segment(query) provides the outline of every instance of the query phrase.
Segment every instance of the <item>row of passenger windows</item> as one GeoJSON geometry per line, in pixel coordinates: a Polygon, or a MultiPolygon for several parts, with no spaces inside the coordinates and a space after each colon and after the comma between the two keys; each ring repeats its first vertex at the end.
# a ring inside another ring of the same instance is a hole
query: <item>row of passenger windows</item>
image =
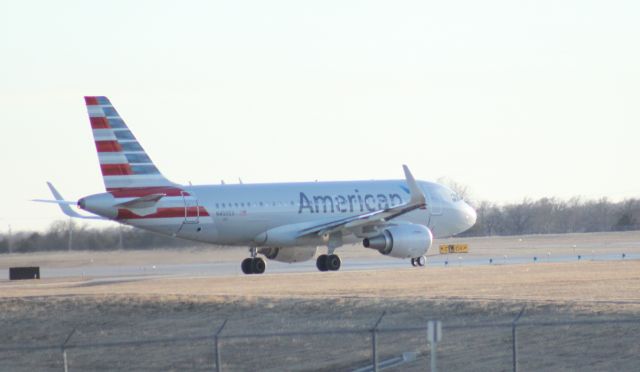
{"type": "Polygon", "coordinates": [[[273,207],[290,205],[291,206],[295,206],[294,201],[286,202],[279,201],[267,202],[259,201],[261,202],[231,202],[219,203],[219,202],[215,204],[216,208],[232,208],[257,207],[264,207],[273,206],[273,207]]]}

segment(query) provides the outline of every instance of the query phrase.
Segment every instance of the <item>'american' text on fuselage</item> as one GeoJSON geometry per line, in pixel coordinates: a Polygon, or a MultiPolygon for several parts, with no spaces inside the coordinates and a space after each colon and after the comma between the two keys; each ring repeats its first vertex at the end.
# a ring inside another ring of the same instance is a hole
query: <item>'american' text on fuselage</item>
{"type": "Polygon", "coordinates": [[[389,208],[390,206],[402,204],[402,199],[400,195],[396,193],[384,194],[385,193],[373,194],[362,194],[356,189],[354,194],[332,196],[328,195],[316,195],[308,196],[303,192],[299,192],[299,215],[305,211],[309,213],[348,213],[380,210],[389,208]]]}

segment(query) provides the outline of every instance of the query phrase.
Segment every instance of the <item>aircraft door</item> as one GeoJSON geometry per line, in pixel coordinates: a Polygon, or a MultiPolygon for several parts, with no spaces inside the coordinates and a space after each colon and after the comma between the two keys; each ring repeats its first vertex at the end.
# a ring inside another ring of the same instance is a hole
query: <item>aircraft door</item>
{"type": "Polygon", "coordinates": [[[184,203],[184,220],[183,224],[199,224],[199,217],[200,209],[198,204],[198,200],[193,196],[186,194],[182,191],[182,196],[184,203]]]}

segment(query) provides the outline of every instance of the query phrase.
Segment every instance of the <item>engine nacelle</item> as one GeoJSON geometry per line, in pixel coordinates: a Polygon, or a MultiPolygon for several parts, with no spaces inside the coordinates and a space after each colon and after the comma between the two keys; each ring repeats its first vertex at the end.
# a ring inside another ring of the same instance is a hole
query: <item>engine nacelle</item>
{"type": "Polygon", "coordinates": [[[406,223],[389,227],[383,230],[382,234],[362,240],[365,247],[378,250],[381,254],[399,258],[415,258],[424,255],[431,246],[433,241],[433,236],[430,230],[426,227],[422,225],[406,223]]]}
{"type": "Polygon", "coordinates": [[[290,263],[301,262],[306,261],[312,259],[315,255],[318,247],[310,247],[306,246],[304,247],[270,247],[260,248],[258,252],[265,255],[268,259],[277,261],[282,262],[290,263]]]}

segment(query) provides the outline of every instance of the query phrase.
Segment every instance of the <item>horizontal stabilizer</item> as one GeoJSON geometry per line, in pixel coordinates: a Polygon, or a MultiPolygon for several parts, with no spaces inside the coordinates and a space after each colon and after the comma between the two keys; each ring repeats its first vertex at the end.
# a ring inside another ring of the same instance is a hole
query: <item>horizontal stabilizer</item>
{"type": "Polygon", "coordinates": [[[33,199],[30,201],[39,202],[48,203],[59,204],[70,205],[74,205],[78,202],[76,201],[59,200],[39,199],[33,199]]]}
{"type": "Polygon", "coordinates": [[[88,219],[101,220],[105,220],[105,218],[98,216],[90,216],[82,215],[78,213],[71,209],[70,205],[76,205],[77,202],[65,200],[55,187],[53,186],[51,182],[47,182],[47,184],[55,199],[56,200],[36,199],[31,201],[50,203],[58,204],[64,214],[68,216],[73,218],[88,219]]]}

